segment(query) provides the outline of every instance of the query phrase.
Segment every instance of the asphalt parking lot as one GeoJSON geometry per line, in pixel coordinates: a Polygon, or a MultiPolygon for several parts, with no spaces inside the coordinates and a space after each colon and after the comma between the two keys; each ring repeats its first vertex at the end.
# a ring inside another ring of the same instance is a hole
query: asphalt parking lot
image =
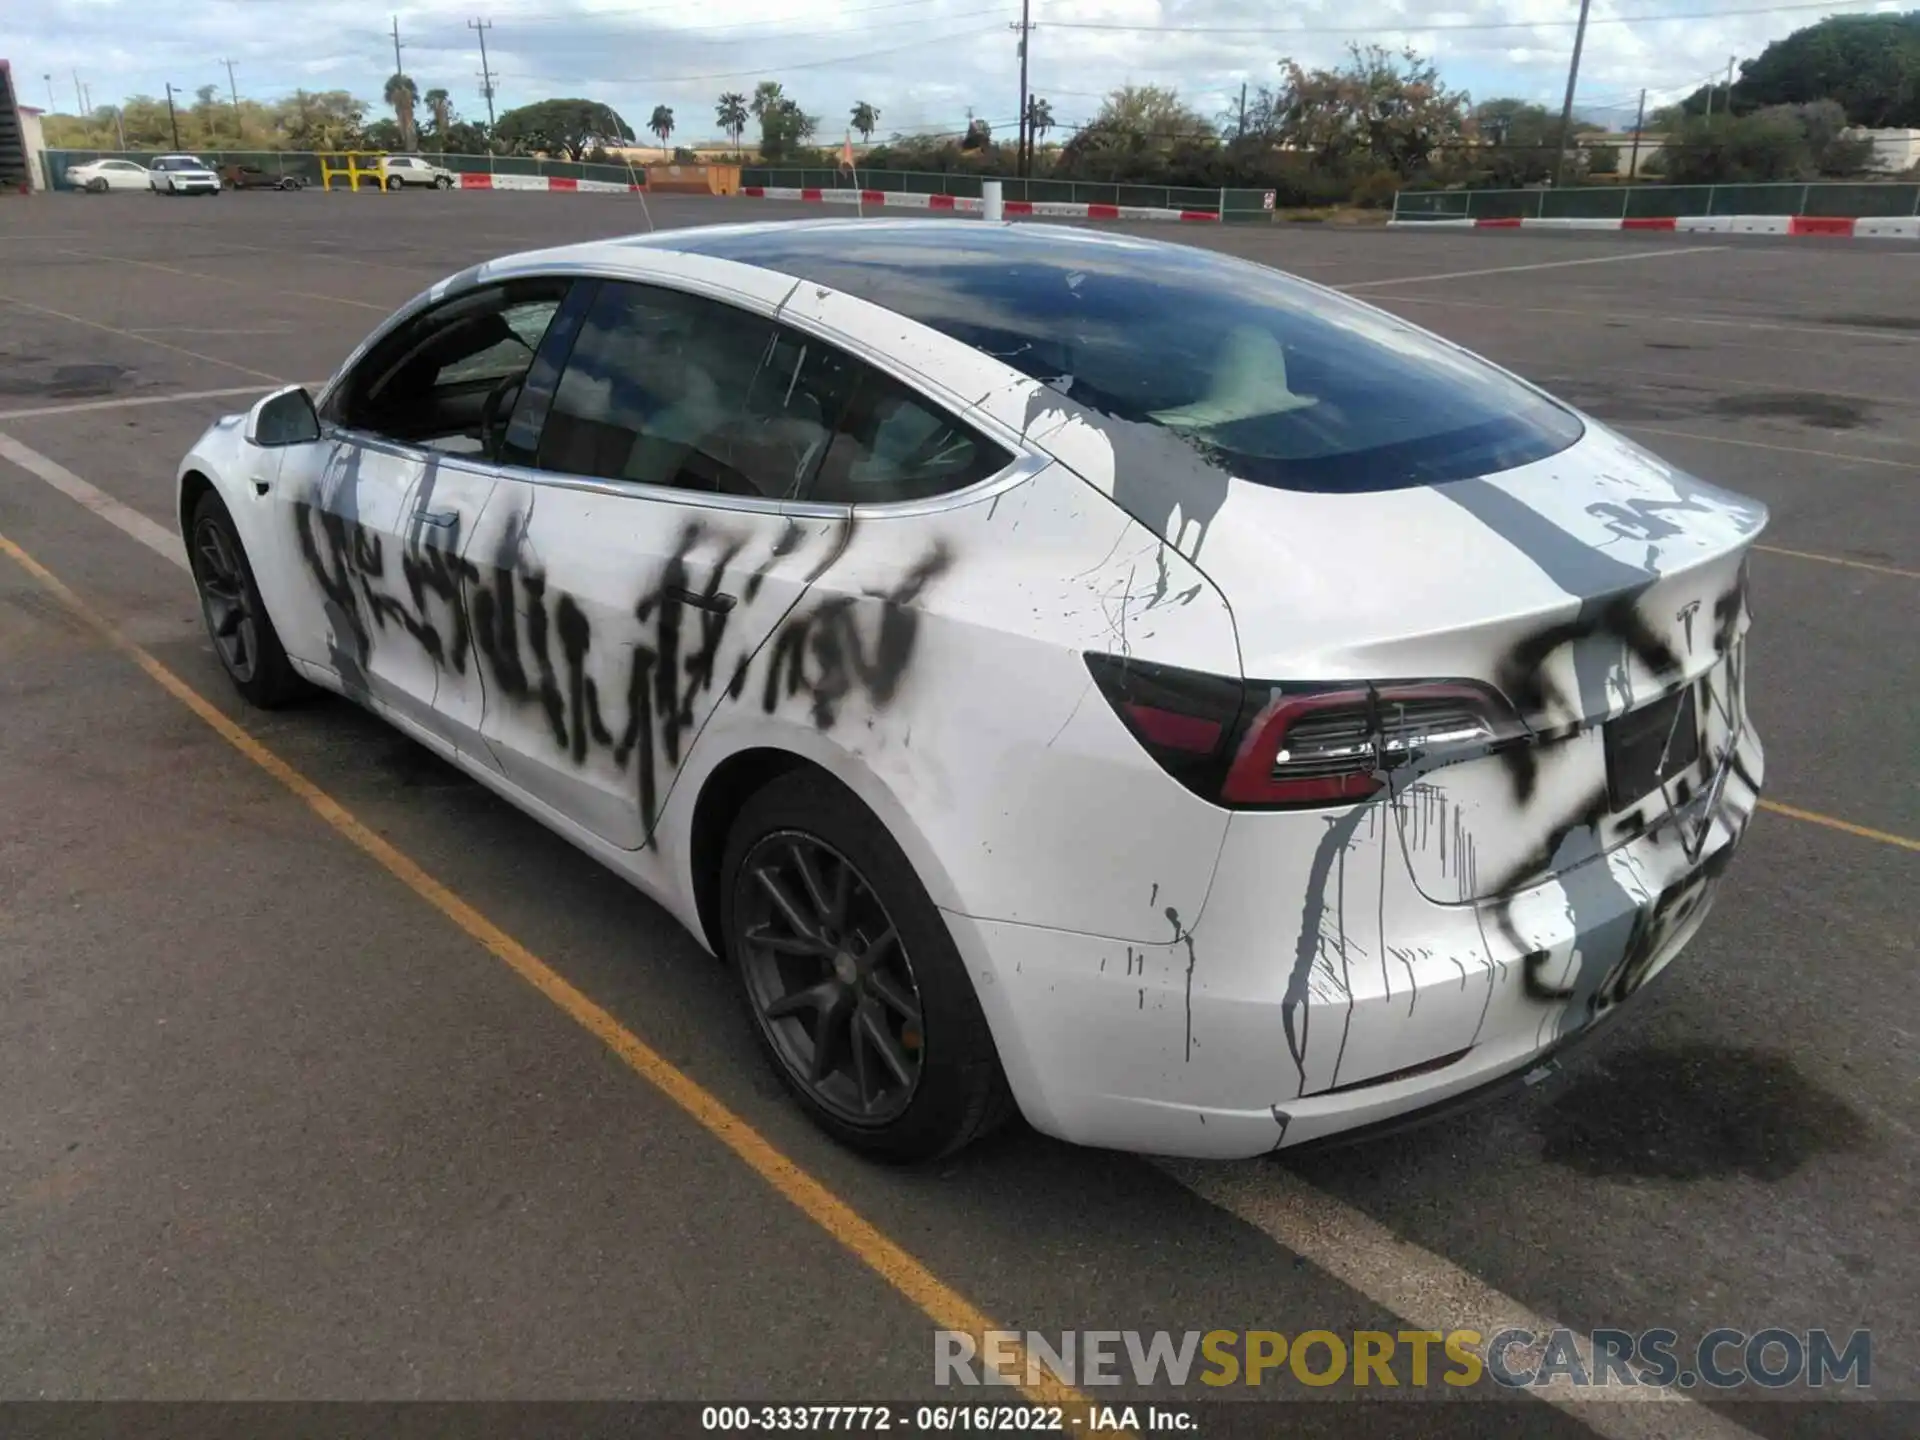
{"type": "MultiPolygon", "coordinates": [[[[1376,1144],[1233,1167],[1178,1166],[1070,1148],[1017,1129],[933,1169],[883,1170],[836,1150],[790,1105],[756,1054],[726,973],[647,901],[489,794],[342,701],[266,716],[240,709],[204,636],[193,590],[167,548],[176,461],[207,422],[276,383],[322,381],[385,313],[439,277],[489,255],[646,228],[628,196],[255,194],[200,201],[60,196],[0,203],[0,534],[20,552],[0,559],[0,1398],[901,1400],[934,1398],[931,1331],[980,1317],[1016,1330],[1408,1330],[1546,1319],[1577,1328],[1872,1330],[1874,1405],[1810,1396],[1623,1403],[1363,1405],[1350,1387],[1278,1393],[1349,1402],[1235,1412],[1242,1433],[1912,1435],[1920,1401],[1920,1008],[1914,997],[1920,858],[1920,247],[1879,242],[1156,226],[1148,234],[1229,249],[1363,295],[1539,381],[1673,461],[1772,507],[1755,570],[1750,703],[1768,750],[1768,798],[1706,931],[1640,1003],[1551,1079],[1470,1115],[1376,1144]],[[262,752],[292,767],[445,891],[409,887],[257,763],[262,752]],[[199,715],[50,589],[42,569],[204,701],[199,715]],[[573,996],[699,1089],[663,1091],[587,1025],[573,996]],[[431,896],[469,907],[510,941],[488,948],[431,896]],[[252,756],[208,723],[227,716],[252,756]]],[[[656,197],[648,216],[659,226],[820,214],[818,206],[656,197]]]]}

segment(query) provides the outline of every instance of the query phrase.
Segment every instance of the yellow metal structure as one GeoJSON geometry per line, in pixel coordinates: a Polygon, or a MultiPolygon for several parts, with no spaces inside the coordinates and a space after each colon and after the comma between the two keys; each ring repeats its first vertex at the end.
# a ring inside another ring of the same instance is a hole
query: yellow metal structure
{"type": "Polygon", "coordinates": [[[381,164],[387,152],[323,152],[318,155],[323,189],[333,190],[335,178],[346,179],[349,188],[357,192],[363,179],[376,190],[384,190],[384,180],[381,164]]]}

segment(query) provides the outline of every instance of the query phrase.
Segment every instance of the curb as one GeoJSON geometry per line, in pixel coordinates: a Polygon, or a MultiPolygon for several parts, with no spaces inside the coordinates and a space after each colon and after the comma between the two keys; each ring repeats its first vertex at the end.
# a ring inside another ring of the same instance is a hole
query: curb
{"type": "MultiPolygon", "coordinates": [[[[851,205],[876,205],[889,208],[926,209],[978,213],[984,202],[976,197],[849,189],[745,186],[739,192],[744,197],[851,205]]],[[[1004,200],[1003,215],[1106,220],[1185,221],[1218,223],[1219,218],[1214,212],[1088,203],[1004,200]]]]}
{"type": "Polygon", "coordinates": [[[1599,219],[1567,218],[1444,218],[1424,220],[1389,219],[1389,228],[1416,229],[1527,229],[1593,231],[1667,231],[1699,233],[1780,235],[1920,240],[1920,217],[1841,217],[1766,215],[1659,217],[1599,219]]]}

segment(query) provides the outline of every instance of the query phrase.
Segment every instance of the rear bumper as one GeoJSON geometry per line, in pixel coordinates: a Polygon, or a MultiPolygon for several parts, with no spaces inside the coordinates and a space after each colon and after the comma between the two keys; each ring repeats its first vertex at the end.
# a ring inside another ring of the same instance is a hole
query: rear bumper
{"type": "Polygon", "coordinates": [[[949,915],[1023,1111],[1037,1129],[1080,1144],[1211,1158],[1244,1157],[1416,1118],[1511,1081],[1603,1021],[1673,960],[1703,923],[1757,800],[1765,762],[1749,725],[1719,781],[1636,839],[1498,901],[1435,904],[1415,885],[1393,816],[1378,802],[1334,814],[1234,814],[1206,908],[1194,930],[1154,945],[949,915]]]}

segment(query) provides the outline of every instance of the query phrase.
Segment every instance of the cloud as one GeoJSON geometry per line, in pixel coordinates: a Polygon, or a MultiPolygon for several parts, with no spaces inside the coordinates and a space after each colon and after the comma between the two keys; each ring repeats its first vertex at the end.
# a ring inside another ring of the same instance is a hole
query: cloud
{"type": "MultiPolygon", "coordinates": [[[[606,100],[638,128],[657,103],[675,108],[679,139],[717,135],[712,107],[718,94],[775,78],[835,135],[858,99],[881,108],[881,133],[964,128],[970,113],[1009,130],[1017,113],[1016,0],[705,0],[699,3],[511,0],[485,10],[499,109],[558,94],[606,100]]],[[[1264,0],[1035,0],[1030,82],[1066,125],[1089,118],[1106,90],[1128,82],[1173,85],[1202,113],[1225,113],[1242,86],[1274,82],[1282,55],[1313,65],[1338,61],[1350,41],[1412,46],[1434,57],[1447,81],[1482,98],[1506,94],[1557,105],[1573,40],[1574,0],[1453,0],[1440,10],[1413,0],[1312,0],[1278,11],[1264,0]]],[[[16,7],[7,39],[23,99],[39,104],[50,72],[60,109],[72,110],[74,69],[99,105],[133,94],[213,84],[227,94],[225,59],[233,59],[241,94],[270,101],[298,87],[347,88],[374,102],[394,64],[386,10],[325,0],[70,0],[58,6],[16,7]]],[[[1889,0],[1755,11],[1761,0],[1594,0],[1580,83],[1581,110],[1627,116],[1642,85],[1657,105],[1725,72],[1729,54],[1751,59],[1768,43],[1835,10],[1897,9],[1889,0]]],[[[485,116],[473,0],[422,0],[399,12],[404,66],[422,88],[446,87],[465,116],[485,116]]]]}

